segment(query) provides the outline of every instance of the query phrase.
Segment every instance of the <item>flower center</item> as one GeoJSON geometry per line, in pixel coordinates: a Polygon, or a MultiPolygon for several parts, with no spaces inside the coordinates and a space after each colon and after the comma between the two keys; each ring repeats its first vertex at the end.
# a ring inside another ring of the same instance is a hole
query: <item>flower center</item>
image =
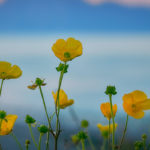
{"type": "Polygon", "coordinates": [[[136,110],[136,104],[132,104],[132,107],[131,105],[133,112],[136,112],[137,108],[136,110]]]}
{"type": "Polygon", "coordinates": [[[65,52],[64,55],[65,58],[70,58],[70,53],[69,52],[65,52]]]}

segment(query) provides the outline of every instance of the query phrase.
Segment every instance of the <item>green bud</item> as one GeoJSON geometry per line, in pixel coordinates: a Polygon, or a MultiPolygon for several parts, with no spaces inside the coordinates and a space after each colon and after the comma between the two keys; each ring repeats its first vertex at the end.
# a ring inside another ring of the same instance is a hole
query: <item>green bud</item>
{"type": "Polygon", "coordinates": [[[39,78],[36,78],[35,84],[39,86],[41,86],[42,85],[44,81],[39,78]]]}
{"type": "Polygon", "coordinates": [[[25,122],[28,124],[32,124],[36,122],[36,120],[29,115],[26,115],[25,122]]]}
{"type": "Polygon", "coordinates": [[[143,147],[143,142],[139,141],[136,141],[134,145],[135,147],[140,149],[141,148],[143,147]]]}
{"type": "Polygon", "coordinates": [[[70,58],[70,53],[69,52],[65,52],[64,55],[65,58],[70,58]]]}
{"type": "Polygon", "coordinates": [[[69,65],[67,65],[60,63],[58,67],[56,67],[56,69],[59,73],[60,72],[64,70],[64,73],[67,73],[67,68],[68,70],[69,65]],[[65,67],[65,68],[64,69],[64,67],[65,67]]]}
{"type": "Polygon", "coordinates": [[[107,87],[105,93],[107,95],[116,95],[117,94],[115,86],[110,86],[112,85],[108,86],[107,87]]]}
{"type": "Polygon", "coordinates": [[[77,135],[73,135],[71,138],[73,143],[76,144],[78,144],[80,140],[79,139],[77,135]]]}
{"type": "Polygon", "coordinates": [[[85,140],[87,137],[87,133],[83,132],[85,131],[80,131],[77,135],[79,140],[85,140]]]}
{"type": "Polygon", "coordinates": [[[145,134],[143,134],[142,137],[143,140],[146,140],[147,139],[147,135],[145,134]]]}
{"type": "Polygon", "coordinates": [[[86,120],[82,120],[81,123],[81,127],[83,128],[87,128],[89,126],[89,122],[86,120]]]}
{"type": "Polygon", "coordinates": [[[39,126],[41,127],[38,127],[39,132],[43,134],[47,133],[48,131],[48,130],[47,126],[43,125],[39,126]]]}
{"type": "Polygon", "coordinates": [[[25,142],[25,145],[29,145],[30,144],[30,140],[27,139],[25,142]]]}
{"type": "Polygon", "coordinates": [[[6,115],[7,115],[5,111],[1,110],[0,113],[0,119],[5,119],[6,115]]]}

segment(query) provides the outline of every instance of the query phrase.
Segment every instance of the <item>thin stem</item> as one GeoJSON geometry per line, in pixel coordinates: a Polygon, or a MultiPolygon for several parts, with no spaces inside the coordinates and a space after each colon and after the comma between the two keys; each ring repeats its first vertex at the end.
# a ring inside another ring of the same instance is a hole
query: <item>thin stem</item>
{"type": "Polygon", "coordinates": [[[39,143],[38,150],[42,149],[41,148],[41,142],[43,134],[41,133],[40,132],[39,143]]]}
{"type": "Polygon", "coordinates": [[[108,150],[109,150],[110,146],[110,118],[109,121],[109,130],[108,143],[108,150]]]}
{"type": "Polygon", "coordinates": [[[0,130],[1,132],[1,127],[3,119],[0,119],[0,130]]]}
{"type": "Polygon", "coordinates": [[[113,109],[112,100],[112,96],[113,95],[109,94],[110,103],[111,107],[111,113],[113,125],[112,136],[112,150],[114,150],[115,146],[115,125],[114,116],[113,109]]]}
{"type": "Polygon", "coordinates": [[[31,135],[31,137],[36,148],[38,149],[38,147],[36,142],[32,131],[31,124],[28,124],[30,133],[31,135]]]}
{"type": "Polygon", "coordinates": [[[1,96],[3,84],[4,83],[4,79],[2,79],[1,83],[0,92],[0,96],[1,96]]]}
{"type": "MultiPolygon", "coordinates": [[[[42,99],[44,107],[44,108],[46,115],[48,123],[48,129],[50,130],[51,129],[51,125],[50,121],[47,110],[46,104],[44,98],[44,97],[41,86],[39,86],[39,88],[42,99]]],[[[46,146],[46,150],[50,149],[49,148],[49,135],[50,137],[49,132],[47,132],[47,137],[46,146]]],[[[51,131],[53,132],[52,129],[51,131]]]]}
{"type": "Polygon", "coordinates": [[[82,150],[85,150],[85,144],[83,139],[81,140],[82,150]]]}
{"type": "Polygon", "coordinates": [[[101,150],[106,150],[106,141],[107,141],[104,137],[103,143],[101,147],[101,150]]]}
{"type": "Polygon", "coordinates": [[[94,144],[93,144],[91,139],[89,135],[88,137],[88,141],[90,145],[92,150],[95,150],[94,144]]]}
{"type": "Polygon", "coordinates": [[[128,121],[128,114],[127,116],[125,126],[123,133],[123,135],[120,143],[119,148],[118,150],[120,150],[124,140],[127,129],[128,121]]]}
{"type": "Polygon", "coordinates": [[[18,145],[20,150],[24,150],[23,149],[20,143],[17,138],[13,132],[11,132],[11,135],[14,139],[18,145]]]}
{"type": "Polygon", "coordinates": [[[59,82],[58,86],[57,95],[55,107],[56,117],[57,117],[56,122],[56,127],[55,142],[55,150],[57,150],[58,136],[59,138],[60,131],[60,127],[59,116],[60,110],[59,99],[59,95],[61,86],[64,73],[66,65],[66,63],[65,61],[64,67],[60,74],[59,82]]]}

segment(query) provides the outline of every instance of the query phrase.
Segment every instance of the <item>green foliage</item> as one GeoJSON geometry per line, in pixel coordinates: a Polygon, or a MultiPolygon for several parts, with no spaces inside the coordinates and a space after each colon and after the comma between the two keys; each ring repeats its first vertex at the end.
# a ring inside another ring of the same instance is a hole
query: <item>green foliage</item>
{"type": "Polygon", "coordinates": [[[88,137],[86,132],[82,131],[80,131],[80,133],[79,131],[77,135],[79,140],[84,140],[88,138],[86,137],[88,137]]]}
{"type": "Polygon", "coordinates": [[[62,63],[61,62],[57,68],[56,66],[56,70],[59,72],[63,71],[64,69],[64,73],[67,73],[67,70],[69,66],[70,65],[66,65],[62,63]]]}
{"type": "Polygon", "coordinates": [[[5,119],[5,118],[7,114],[5,111],[1,110],[0,113],[0,119],[5,119]]]}

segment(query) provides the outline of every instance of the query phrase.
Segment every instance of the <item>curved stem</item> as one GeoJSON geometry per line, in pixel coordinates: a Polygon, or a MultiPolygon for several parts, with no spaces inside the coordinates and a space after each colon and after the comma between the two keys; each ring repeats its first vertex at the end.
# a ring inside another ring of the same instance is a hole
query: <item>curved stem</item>
{"type": "Polygon", "coordinates": [[[4,83],[4,79],[2,79],[1,83],[0,92],[0,96],[1,96],[3,84],[4,83]]]}
{"type": "Polygon", "coordinates": [[[55,142],[55,150],[57,150],[58,139],[60,132],[60,127],[59,116],[60,110],[59,99],[59,95],[61,86],[64,73],[66,65],[66,63],[65,61],[64,67],[60,74],[59,82],[58,86],[57,95],[55,107],[56,117],[57,118],[56,121],[56,127],[55,142]]]}
{"type": "Polygon", "coordinates": [[[20,143],[17,138],[13,132],[11,132],[11,135],[14,139],[18,145],[20,150],[24,150],[23,149],[20,143]]]}
{"type": "MultiPolygon", "coordinates": [[[[39,86],[39,88],[42,99],[44,107],[44,108],[48,122],[48,129],[50,130],[51,129],[51,125],[50,121],[47,110],[46,104],[44,98],[44,97],[41,86],[39,86]]],[[[49,132],[47,132],[47,137],[46,146],[46,150],[50,149],[49,148],[49,135],[50,137],[49,132]]],[[[51,131],[53,131],[52,129],[51,131]]]]}
{"type": "Polygon", "coordinates": [[[113,109],[112,100],[112,96],[113,95],[109,94],[110,103],[111,107],[111,113],[113,125],[112,136],[112,150],[114,150],[115,146],[115,125],[114,116],[113,109]]]}
{"type": "Polygon", "coordinates": [[[42,149],[41,148],[41,142],[43,134],[41,133],[40,132],[39,143],[38,150],[42,149]]]}
{"type": "Polygon", "coordinates": [[[30,133],[31,135],[31,137],[36,148],[38,149],[38,147],[36,142],[32,131],[31,124],[28,124],[30,133]]]}
{"type": "Polygon", "coordinates": [[[128,116],[127,114],[126,122],[123,134],[119,147],[119,149],[117,150],[120,150],[124,140],[127,129],[128,121],[128,116]]]}

